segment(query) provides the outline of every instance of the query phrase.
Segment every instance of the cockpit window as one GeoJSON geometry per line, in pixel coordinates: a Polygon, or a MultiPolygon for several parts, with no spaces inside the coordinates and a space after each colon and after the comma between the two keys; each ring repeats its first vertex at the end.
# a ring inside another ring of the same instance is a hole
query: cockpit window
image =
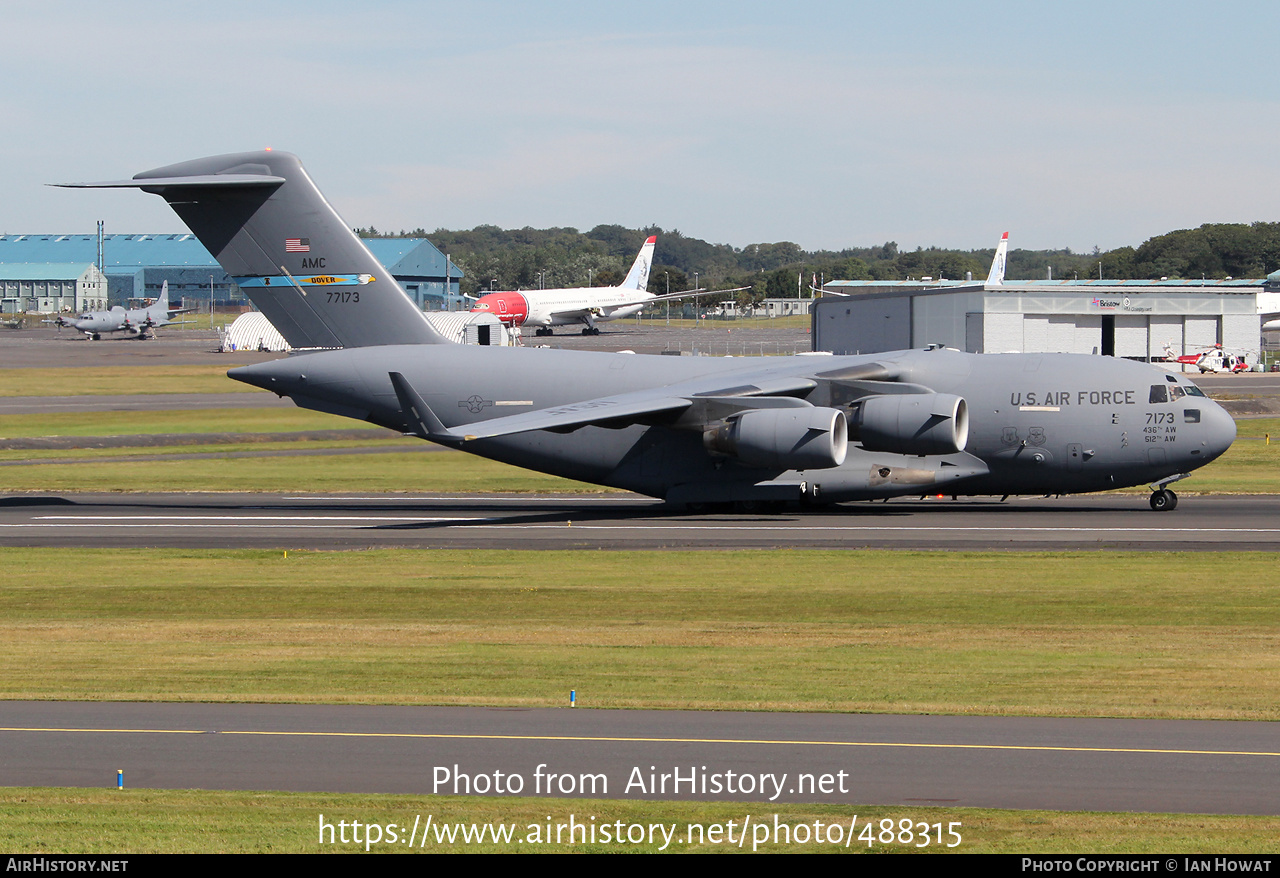
{"type": "Polygon", "coordinates": [[[1181,385],[1182,384],[1160,385],[1150,386],[1149,403],[1154,404],[1172,402],[1187,396],[1206,398],[1204,392],[1197,386],[1193,384],[1181,385]]]}

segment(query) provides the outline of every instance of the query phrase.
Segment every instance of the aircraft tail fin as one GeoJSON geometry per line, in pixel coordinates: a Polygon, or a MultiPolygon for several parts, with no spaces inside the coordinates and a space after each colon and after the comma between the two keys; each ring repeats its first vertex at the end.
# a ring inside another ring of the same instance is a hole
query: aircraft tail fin
{"type": "Polygon", "coordinates": [[[166,279],[162,284],[161,294],[150,308],[161,315],[162,319],[167,319],[169,315],[169,300],[168,283],[166,279]]]}
{"type": "Polygon", "coordinates": [[[330,348],[447,342],[318,190],[295,155],[267,150],[198,159],[143,172],[131,180],[103,183],[65,184],[74,188],[138,188],[163,197],[222,266],[293,348],[330,348]]]}
{"type": "Polygon", "coordinates": [[[621,285],[621,288],[646,291],[648,283],[654,250],[656,245],[656,236],[650,236],[643,245],[627,276],[621,285]]]}
{"type": "Polygon", "coordinates": [[[986,284],[990,286],[1001,286],[1005,276],[1008,242],[1008,232],[1004,232],[996,250],[986,284]]]}

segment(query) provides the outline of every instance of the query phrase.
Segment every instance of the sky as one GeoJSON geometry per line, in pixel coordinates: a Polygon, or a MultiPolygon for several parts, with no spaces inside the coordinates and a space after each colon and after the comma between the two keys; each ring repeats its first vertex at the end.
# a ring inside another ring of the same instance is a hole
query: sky
{"type": "Polygon", "coordinates": [[[54,1],[6,7],[0,154],[0,233],[89,232],[100,218],[112,233],[184,231],[160,198],[129,190],[61,190],[43,184],[114,179],[200,156],[270,148],[294,152],[349,225],[382,230],[530,226],[652,225],[732,246],[790,240],[809,250],[879,245],[991,248],[1007,230],[1014,248],[1110,249],[1209,222],[1280,221],[1280,74],[1275,45],[1280,4],[1165,2],[984,3],[970,2],[651,2],[626,6],[593,2],[240,2],[200,4],[123,0],[107,3],[54,1]]]}

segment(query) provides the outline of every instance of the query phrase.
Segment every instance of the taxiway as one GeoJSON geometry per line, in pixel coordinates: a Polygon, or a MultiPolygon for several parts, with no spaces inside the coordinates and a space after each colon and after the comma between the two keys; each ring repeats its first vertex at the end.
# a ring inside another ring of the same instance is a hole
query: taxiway
{"type": "Polygon", "coordinates": [[[0,714],[0,785],[107,787],[122,770],[127,787],[245,789],[419,794],[496,793],[528,795],[604,798],[726,800],[758,803],[797,802],[1070,810],[1280,814],[1280,731],[1274,723],[1087,719],[420,707],[2,702],[0,714]]]}

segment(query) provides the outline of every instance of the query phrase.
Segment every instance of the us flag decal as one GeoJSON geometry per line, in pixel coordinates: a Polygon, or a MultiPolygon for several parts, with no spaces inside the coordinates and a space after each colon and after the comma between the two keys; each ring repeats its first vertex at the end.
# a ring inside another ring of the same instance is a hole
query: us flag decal
{"type": "Polygon", "coordinates": [[[309,252],[310,248],[309,243],[309,238],[291,238],[285,240],[285,250],[287,253],[292,252],[304,253],[309,252]]]}

